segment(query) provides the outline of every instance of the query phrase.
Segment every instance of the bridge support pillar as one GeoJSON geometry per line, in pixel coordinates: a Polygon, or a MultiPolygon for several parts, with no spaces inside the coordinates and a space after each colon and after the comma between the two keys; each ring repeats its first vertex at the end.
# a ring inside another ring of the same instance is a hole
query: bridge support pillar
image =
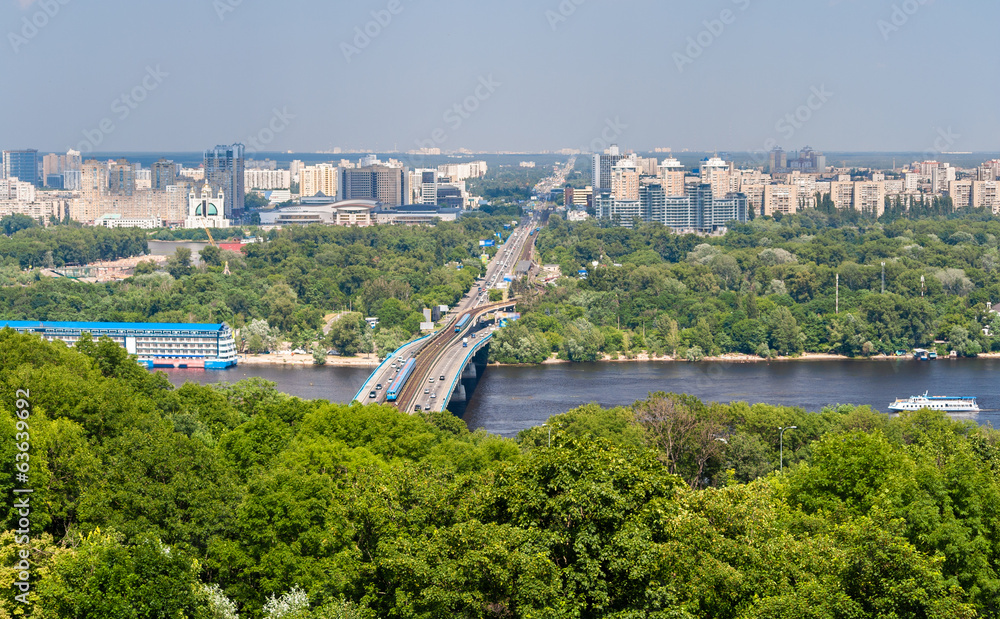
{"type": "Polygon", "coordinates": [[[451,397],[451,401],[461,402],[466,401],[467,397],[466,389],[463,384],[459,383],[459,385],[455,389],[451,397]]]}
{"type": "Polygon", "coordinates": [[[468,363],[463,370],[461,378],[463,379],[474,379],[478,376],[476,368],[474,363],[468,363]]]}

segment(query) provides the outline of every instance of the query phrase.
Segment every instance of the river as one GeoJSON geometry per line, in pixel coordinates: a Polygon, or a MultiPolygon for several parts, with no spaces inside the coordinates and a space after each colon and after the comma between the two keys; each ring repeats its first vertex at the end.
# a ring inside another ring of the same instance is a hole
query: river
{"type": "Polygon", "coordinates": [[[200,250],[209,245],[209,242],[185,241],[180,242],[172,241],[154,241],[150,240],[148,244],[151,255],[156,255],[171,256],[181,247],[185,247],[191,250],[192,254],[192,264],[200,264],[200,250]]]}
{"type": "MultiPolygon", "coordinates": [[[[929,392],[933,395],[977,396],[983,412],[966,418],[997,427],[1000,420],[1000,391],[997,387],[1000,359],[948,359],[926,362],[904,359],[887,361],[849,360],[786,361],[749,363],[619,362],[549,365],[529,367],[489,367],[482,376],[462,416],[471,429],[482,427],[491,433],[511,437],[523,429],[544,423],[550,416],[593,401],[605,407],[630,404],[654,391],[689,393],[705,401],[767,403],[800,407],[812,412],[834,404],[866,404],[884,413],[892,399],[929,392]]],[[[370,369],[305,366],[280,367],[247,365],[228,370],[166,370],[171,382],[178,385],[187,380],[203,383],[234,381],[254,376],[276,382],[279,390],[302,398],[349,402],[370,373],[370,369]]]]}

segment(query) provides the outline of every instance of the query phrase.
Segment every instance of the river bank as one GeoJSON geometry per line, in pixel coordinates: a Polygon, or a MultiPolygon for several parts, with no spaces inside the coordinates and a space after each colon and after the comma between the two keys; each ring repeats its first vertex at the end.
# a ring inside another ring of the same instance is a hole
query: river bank
{"type": "MultiPolygon", "coordinates": [[[[316,366],[312,354],[273,353],[271,354],[259,355],[241,354],[238,358],[238,363],[244,365],[293,366],[316,366]]],[[[379,359],[371,353],[354,357],[327,356],[325,365],[333,367],[365,367],[376,368],[380,363],[379,359]]]]}
{"type": "MultiPolygon", "coordinates": [[[[804,353],[794,356],[764,358],[759,356],[739,353],[726,353],[721,355],[704,357],[698,362],[749,363],[756,363],[806,361],[839,361],[863,359],[868,360],[889,360],[910,359],[910,355],[902,356],[876,355],[868,357],[850,357],[843,355],[827,353],[804,353]]],[[[667,355],[659,356],[646,353],[637,353],[631,356],[620,354],[616,356],[605,354],[594,362],[643,362],[647,361],[691,363],[686,359],[667,355]]],[[[567,364],[571,362],[554,356],[544,361],[539,365],[567,364]]],[[[987,353],[979,356],[983,358],[1000,358],[1000,353],[987,353]]],[[[522,365],[527,366],[533,364],[507,364],[511,365],[522,365]]]]}
{"type": "MultiPolygon", "coordinates": [[[[748,363],[791,362],[802,361],[836,361],[859,360],[884,361],[913,359],[908,355],[901,356],[877,355],[866,357],[850,357],[843,355],[827,353],[803,353],[797,356],[764,358],[758,356],[738,353],[727,353],[722,355],[705,357],[699,362],[748,363]]],[[[265,355],[239,355],[239,364],[250,365],[289,366],[316,366],[312,354],[273,353],[265,355]]],[[[660,356],[643,353],[637,353],[632,356],[622,355],[614,356],[606,354],[595,361],[599,363],[646,362],[669,362],[690,363],[686,359],[673,357],[668,355],[660,356]]],[[[373,354],[369,353],[353,357],[327,356],[325,365],[332,367],[354,367],[375,368],[382,362],[373,354]]],[[[493,366],[528,367],[535,365],[554,365],[574,363],[554,356],[538,364],[489,364],[493,366]]],[[[1000,359],[1000,353],[983,353],[977,356],[982,359],[1000,359]]],[[[950,359],[941,356],[939,360],[950,359]]]]}

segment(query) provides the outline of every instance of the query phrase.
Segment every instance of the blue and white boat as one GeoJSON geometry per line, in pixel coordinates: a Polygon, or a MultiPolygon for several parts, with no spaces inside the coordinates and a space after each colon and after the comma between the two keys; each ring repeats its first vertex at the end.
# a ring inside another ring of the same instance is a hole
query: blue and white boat
{"type": "Polygon", "coordinates": [[[897,399],[887,407],[893,412],[912,411],[924,409],[938,410],[951,413],[978,413],[980,410],[975,397],[929,396],[927,392],[922,395],[912,396],[907,399],[897,399]]]}

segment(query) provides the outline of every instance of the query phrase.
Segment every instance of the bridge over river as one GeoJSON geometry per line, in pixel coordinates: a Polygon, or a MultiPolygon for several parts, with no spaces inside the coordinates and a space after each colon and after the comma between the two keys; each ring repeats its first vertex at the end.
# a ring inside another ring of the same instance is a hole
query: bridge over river
{"type": "Polygon", "coordinates": [[[445,411],[452,399],[465,400],[467,396],[461,378],[475,378],[478,366],[485,366],[486,348],[494,330],[498,313],[516,308],[517,298],[494,303],[487,302],[488,293],[531,254],[536,220],[525,216],[525,221],[517,227],[487,268],[484,285],[477,284],[445,318],[441,330],[408,343],[392,353],[377,367],[355,396],[356,401],[396,404],[401,411],[445,411]]]}

